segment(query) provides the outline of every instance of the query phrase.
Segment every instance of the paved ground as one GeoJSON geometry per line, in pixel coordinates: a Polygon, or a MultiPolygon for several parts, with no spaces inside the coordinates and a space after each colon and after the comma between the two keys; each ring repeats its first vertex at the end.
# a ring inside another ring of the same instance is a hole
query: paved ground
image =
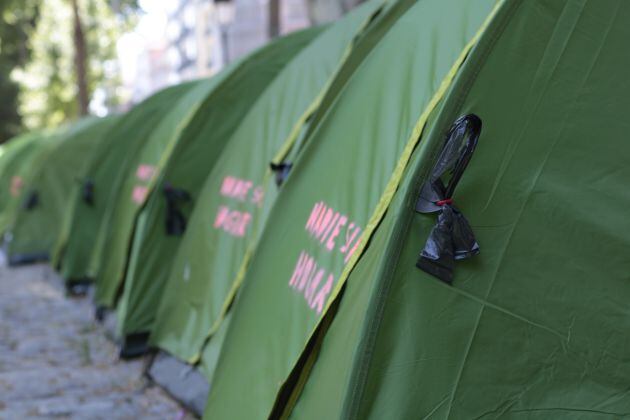
{"type": "Polygon", "coordinates": [[[118,360],[115,347],[104,336],[102,329],[93,320],[93,309],[88,299],[70,299],[65,296],[59,280],[47,266],[40,265],[8,270],[0,261],[0,419],[62,418],[83,419],[182,419],[190,417],[181,408],[158,388],[150,384],[142,377],[143,361],[123,362],[118,360]]]}

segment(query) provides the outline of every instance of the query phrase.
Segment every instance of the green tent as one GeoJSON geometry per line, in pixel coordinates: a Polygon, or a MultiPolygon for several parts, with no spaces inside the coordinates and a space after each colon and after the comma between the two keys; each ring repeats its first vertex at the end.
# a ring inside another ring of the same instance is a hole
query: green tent
{"type": "Polygon", "coordinates": [[[32,167],[34,162],[42,151],[44,150],[50,135],[43,132],[32,132],[17,137],[2,145],[2,153],[0,157],[0,237],[3,234],[8,224],[12,218],[11,213],[17,209],[20,195],[23,189],[28,170],[32,167]]]}
{"type": "Polygon", "coordinates": [[[234,280],[249,249],[256,242],[278,190],[275,180],[281,181],[284,173],[280,172],[271,177],[270,161],[282,168],[282,164],[289,164],[299,148],[308,124],[308,120],[318,108],[332,79],[350,53],[355,38],[360,35],[372,19],[382,9],[382,1],[373,1],[364,4],[330,27],[296,56],[261,96],[250,112],[245,116],[207,178],[174,262],[172,270],[160,303],[151,343],[183,361],[196,364],[207,333],[218,324],[237,287],[234,280]]]}
{"type": "MultiPolygon", "coordinates": [[[[111,223],[115,228],[108,231],[104,241],[102,259],[103,263],[97,272],[95,300],[99,307],[112,308],[115,304],[123,281],[137,216],[156,184],[158,178],[166,165],[183,131],[207,101],[213,101],[215,93],[227,95],[222,87],[224,82],[241,64],[236,63],[229,68],[212,78],[198,82],[197,86],[185,95],[175,104],[171,104],[171,110],[159,123],[135,158],[134,173],[129,175],[121,187],[111,217],[111,223]]],[[[290,51],[298,50],[315,35],[317,31],[306,31],[292,37],[290,51]]],[[[216,144],[220,147],[225,138],[216,144]]]]}
{"type": "Polygon", "coordinates": [[[84,178],[84,187],[92,190],[92,197],[89,203],[78,194],[71,198],[72,203],[55,248],[53,261],[68,284],[79,283],[93,279],[100,264],[105,233],[113,227],[109,223],[111,211],[122,184],[134,163],[134,156],[167,112],[171,110],[174,102],[198,83],[190,82],[162,90],[148,98],[120,117],[109,133],[107,142],[96,151],[89,162],[84,178]]]}
{"type": "MultiPolygon", "coordinates": [[[[338,280],[358,249],[362,233],[372,225],[370,218],[373,211],[382,207],[381,196],[391,192],[390,180],[394,171],[401,168],[400,159],[410,152],[409,139],[417,140],[429,112],[436,104],[492,8],[494,2],[433,0],[397,4],[392,12],[394,19],[382,22],[389,28],[378,43],[346,82],[342,92],[311,133],[296,164],[299,168],[287,181],[269,219],[268,225],[244,278],[244,287],[235,306],[213,380],[206,414],[211,418],[225,418],[228,414],[236,418],[264,418],[273,410],[278,395],[283,396],[287,388],[283,386],[308,343],[310,335],[324,313],[328,303],[342,283],[338,280]],[[246,377],[257,394],[235,406],[234,386],[246,377]]],[[[206,353],[209,357],[218,344],[211,340],[206,353]]]]}
{"type": "Polygon", "coordinates": [[[254,105],[260,95],[291,59],[315,37],[324,28],[314,28],[284,37],[255,52],[227,70],[221,82],[205,100],[180,135],[173,151],[155,185],[157,186],[138,216],[121,297],[117,305],[117,328],[124,339],[122,356],[131,356],[144,351],[146,339],[153,323],[165,281],[170,270],[170,265],[193,207],[197,200],[204,181],[228,140],[241,123],[243,118],[254,105]]]}
{"type": "Polygon", "coordinates": [[[73,190],[78,184],[85,170],[85,163],[100,143],[106,141],[109,128],[115,123],[116,117],[99,118],[85,118],[73,124],[61,133],[35,166],[31,177],[25,185],[21,205],[10,226],[11,239],[8,244],[8,257],[10,265],[48,259],[59,233],[62,222],[69,209],[68,202],[73,190]]]}
{"type": "Polygon", "coordinates": [[[630,36],[630,4],[624,1],[540,0],[492,1],[419,1],[398,20],[349,82],[339,100],[315,130],[273,210],[232,312],[204,416],[208,418],[413,418],[627,418],[630,408],[625,327],[630,325],[624,298],[630,295],[628,249],[628,167],[626,110],[630,104],[630,52],[625,46],[630,36]],[[473,114],[480,118],[483,126],[476,149],[451,201],[450,195],[432,197],[427,191],[447,191],[452,178],[434,175],[460,165],[471,149],[454,148],[454,144],[474,145],[470,127],[479,127],[473,114]],[[457,215],[466,217],[481,249],[478,256],[452,261],[460,245],[454,226],[464,227],[457,215]],[[363,93],[384,70],[388,75],[375,101],[367,101],[363,93]],[[424,214],[427,202],[436,208],[424,214]],[[445,241],[429,241],[440,234],[445,241]],[[364,118],[352,121],[351,112],[364,118]]]}

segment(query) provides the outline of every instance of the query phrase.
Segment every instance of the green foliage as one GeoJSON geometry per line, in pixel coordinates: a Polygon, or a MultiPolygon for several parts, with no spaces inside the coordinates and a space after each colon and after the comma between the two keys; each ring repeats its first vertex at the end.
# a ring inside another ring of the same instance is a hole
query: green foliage
{"type": "MultiPolygon", "coordinates": [[[[30,38],[33,52],[32,59],[23,71],[15,74],[16,79],[20,81],[22,88],[20,111],[28,128],[39,128],[55,126],[79,116],[79,108],[77,101],[78,89],[74,62],[75,52],[72,35],[73,27],[73,18],[70,0],[47,0],[42,2],[38,26],[30,38]]],[[[135,1],[91,0],[79,0],[79,10],[87,47],[87,87],[90,98],[98,89],[104,100],[103,105],[110,109],[116,106],[118,102],[116,91],[120,83],[117,77],[116,41],[127,28],[134,16],[131,11],[136,7],[135,1]],[[121,14],[113,13],[116,7],[121,14]]]]}
{"type": "Polygon", "coordinates": [[[21,117],[17,111],[19,88],[17,84],[9,78],[10,69],[4,63],[0,65],[0,94],[3,99],[0,103],[0,143],[4,142],[19,133],[21,128],[21,117]]]}
{"type": "Polygon", "coordinates": [[[23,66],[27,63],[31,56],[28,40],[29,34],[37,23],[39,0],[0,0],[0,96],[2,100],[0,104],[0,144],[21,132],[22,119],[18,111],[19,103],[19,86],[10,76],[14,70],[23,66]]]}
{"type": "Polygon", "coordinates": [[[23,65],[29,59],[28,40],[28,34],[35,26],[37,21],[39,0],[0,0],[0,53],[4,59],[17,65],[23,65]]]}
{"type": "MultiPolygon", "coordinates": [[[[79,112],[75,66],[75,48],[73,42],[73,20],[71,0],[0,0],[0,97],[4,98],[0,106],[0,143],[19,133],[23,125],[30,129],[55,126],[77,117],[79,112]]],[[[90,96],[97,90],[105,108],[112,109],[118,104],[117,89],[119,85],[116,56],[116,40],[134,24],[138,7],[137,0],[79,0],[79,10],[87,47],[87,83],[90,96]]]]}

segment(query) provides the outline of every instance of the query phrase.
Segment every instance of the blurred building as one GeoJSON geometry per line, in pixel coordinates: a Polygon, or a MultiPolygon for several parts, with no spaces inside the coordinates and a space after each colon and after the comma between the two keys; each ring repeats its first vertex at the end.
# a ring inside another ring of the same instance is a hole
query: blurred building
{"type": "MultiPolygon", "coordinates": [[[[146,7],[147,13],[142,17],[138,30],[118,48],[126,94],[129,103],[136,103],[157,90],[171,84],[191,79],[209,76],[217,72],[228,63],[245,55],[269,41],[269,2],[274,0],[145,0],[140,2],[141,6],[146,7]]],[[[284,34],[341,17],[351,3],[361,0],[279,0],[279,33],[284,34]]]]}
{"type": "MultiPolygon", "coordinates": [[[[246,54],[268,42],[269,38],[268,34],[269,8],[268,0],[178,0],[178,5],[169,16],[169,35],[171,54],[176,73],[183,79],[187,79],[214,74],[229,62],[246,54]]],[[[281,0],[281,12],[280,19],[281,33],[287,33],[310,26],[305,0],[281,0]]]]}

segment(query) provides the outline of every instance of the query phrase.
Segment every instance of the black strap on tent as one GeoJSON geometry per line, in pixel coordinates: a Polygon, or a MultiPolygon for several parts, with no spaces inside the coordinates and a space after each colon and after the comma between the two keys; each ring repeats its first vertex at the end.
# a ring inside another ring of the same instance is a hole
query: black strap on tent
{"type": "Polygon", "coordinates": [[[185,217],[179,207],[179,204],[183,202],[187,202],[191,200],[191,196],[187,191],[173,187],[170,183],[164,183],[163,192],[167,203],[166,224],[166,229],[167,235],[176,236],[181,236],[185,231],[187,222],[185,217]]]}
{"type": "Polygon", "coordinates": [[[81,187],[81,193],[83,201],[90,206],[93,206],[94,202],[94,182],[90,179],[86,179],[83,183],[81,187]]]}
{"type": "Polygon", "coordinates": [[[474,152],[482,127],[481,119],[472,113],[457,119],[451,127],[446,137],[444,145],[428,179],[423,186],[415,210],[420,213],[432,213],[439,212],[437,222],[433,228],[415,266],[449,284],[452,284],[454,264],[455,260],[467,259],[479,253],[479,246],[468,222],[453,202],[453,193],[474,152]],[[449,180],[442,180],[445,175],[450,175],[449,180]]]}
{"type": "Polygon", "coordinates": [[[275,173],[275,182],[278,187],[282,185],[288,176],[291,170],[293,165],[292,163],[284,162],[278,163],[278,164],[271,162],[270,165],[271,170],[275,173]]]}
{"type": "Polygon", "coordinates": [[[22,208],[25,210],[29,210],[29,211],[37,207],[39,203],[39,195],[37,191],[36,190],[32,190],[30,191],[29,191],[24,200],[22,204],[22,208]]]}

